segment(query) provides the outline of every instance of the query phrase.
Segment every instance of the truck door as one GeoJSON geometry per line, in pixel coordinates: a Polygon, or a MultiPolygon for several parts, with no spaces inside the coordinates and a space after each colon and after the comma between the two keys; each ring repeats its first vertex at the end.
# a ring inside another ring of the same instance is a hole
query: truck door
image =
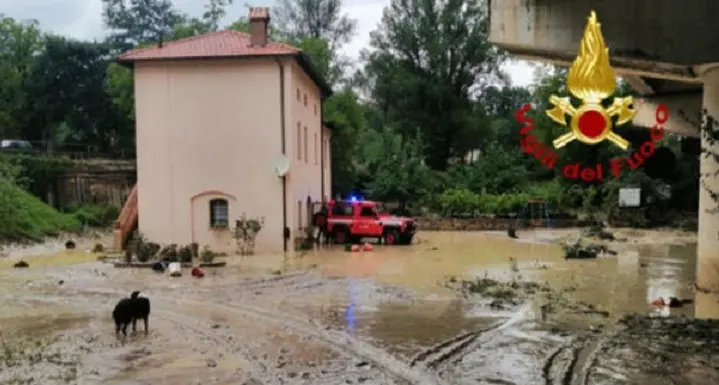
{"type": "Polygon", "coordinates": [[[367,206],[363,206],[360,211],[358,217],[356,221],[358,229],[358,235],[369,237],[380,237],[382,234],[382,227],[379,222],[377,213],[373,207],[367,206]]]}

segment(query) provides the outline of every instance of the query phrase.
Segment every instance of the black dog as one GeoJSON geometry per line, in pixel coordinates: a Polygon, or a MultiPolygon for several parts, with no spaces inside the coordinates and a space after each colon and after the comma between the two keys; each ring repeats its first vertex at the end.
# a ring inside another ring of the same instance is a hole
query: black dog
{"type": "Polygon", "coordinates": [[[143,319],[145,331],[146,336],[148,332],[148,323],[150,311],[150,299],[143,297],[139,297],[139,291],[134,291],[129,298],[124,298],[118,302],[113,311],[113,316],[116,327],[116,334],[118,337],[121,330],[125,337],[127,327],[131,322],[133,332],[136,332],[136,323],[138,319],[143,319]]]}

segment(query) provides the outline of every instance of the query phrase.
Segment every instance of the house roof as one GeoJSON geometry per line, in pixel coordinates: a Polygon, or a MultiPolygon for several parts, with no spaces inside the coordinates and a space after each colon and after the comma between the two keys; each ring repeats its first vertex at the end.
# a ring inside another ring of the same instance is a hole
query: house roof
{"type": "Polygon", "coordinates": [[[246,33],[230,30],[223,30],[190,37],[148,47],[135,49],[121,54],[117,59],[118,63],[131,67],[137,62],[148,61],[190,60],[234,58],[293,57],[297,62],[322,91],[323,98],[332,94],[331,89],[322,77],[315,69],[308,56],[303,53],[301,49],[280,42],[269,41],[263,46],[252,46],[251,41],[251,36],[246,33]]]}

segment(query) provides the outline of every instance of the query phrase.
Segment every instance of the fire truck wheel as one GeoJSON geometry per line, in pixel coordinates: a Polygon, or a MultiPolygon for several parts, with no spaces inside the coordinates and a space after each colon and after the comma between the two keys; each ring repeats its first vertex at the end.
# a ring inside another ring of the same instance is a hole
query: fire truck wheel
{"type": "Polygon", "coordinates": [[[347,228],[337,228],[333,233],[333,239],[336,244],[344,244],[348,242],[349,238],[349,232],[347,228]]]}
{"type": "Polygon", "coordinates": [[[413,235],[408,235],[410,236],[402,236],[400,240],[401,241],[400,243],[404,245],[409,245],[411,244],[413,239],[413,235]]]}
{"type": "Polygon", "coordinates": [[[395,230],[388,230],[384,235],[384,243],[387,245],[394,245],[398,243],[399,239],[399,233],[395,230]]]}

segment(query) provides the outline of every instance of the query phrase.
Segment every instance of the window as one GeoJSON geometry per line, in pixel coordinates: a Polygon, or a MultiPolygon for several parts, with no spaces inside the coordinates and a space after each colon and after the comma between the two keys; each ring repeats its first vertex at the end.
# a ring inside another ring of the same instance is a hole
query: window
{"type": "Polygon", "coordinates": [[[351,216],[354,214],[354,210],[352,205],[338,202],[334,205],[332,210],[332,214],[336,216],[351,216]]]}
{"type": "Polygon", "coordinates": [[[307,94],[304,94],[303,99],[304,106],[307,106],[308,101],[307,96],[307,94]]]}
{"type": "Polygon", "coordinates": [[[302,211],[303,211],[302,206],[302,202],[303,201],[299,200],[297,201],[297,205],[298,225],[298,229],[302,230],[301,229],[303,228],[303,224],[302,211]]]}
{"type": "Polygon", "coordinates": [[[301,138],[302,140],[301,133],[301,124],[299,121],[297,124],[296,142],[297,144],[297,160],[301,160],[302,158],[302,151],[301,138]]]}
{"type": "Polygon", "coordinates": [[[328,168],[330,152],[329,140],[328,139],[324,139],[324,155],[323,153],[324,159],[324,166],[326,169],[328,168]]]}
{"type": "Polygon", "coordinates": [[[228,201],[225,199],[214,199],[209,202],[210,216],[210,227],[221,227],[225,228],[229,227],[229,217],[228,213],[229,209],[228,201]]]}
{"type": "Polygon", "coordinates": [[[316,166],[318,163],[318,149],[319,151],[318,144],[318,134],[316,133],[314,133],[314,162],[316,166]]]}
{"type": "Polygon", "coordinates": [[[367,217],[376,218],[377,216],[373,208],[371,207],[362,207],[360,214],[361,217],[367,217]]]}
{"type": "Polygon", "coordinates": [[[304,136],[303,134],[304,142],[304,162],[307,163],[308,163],[308,129],[305,125],[304,130],[304,136]]]}
{"type": "Polygon", "coordinates": [[[301,92],[299,88],[297,88],[296,93],[297,102],[298,101],[302,100],[301,99],[301,92]]]}

